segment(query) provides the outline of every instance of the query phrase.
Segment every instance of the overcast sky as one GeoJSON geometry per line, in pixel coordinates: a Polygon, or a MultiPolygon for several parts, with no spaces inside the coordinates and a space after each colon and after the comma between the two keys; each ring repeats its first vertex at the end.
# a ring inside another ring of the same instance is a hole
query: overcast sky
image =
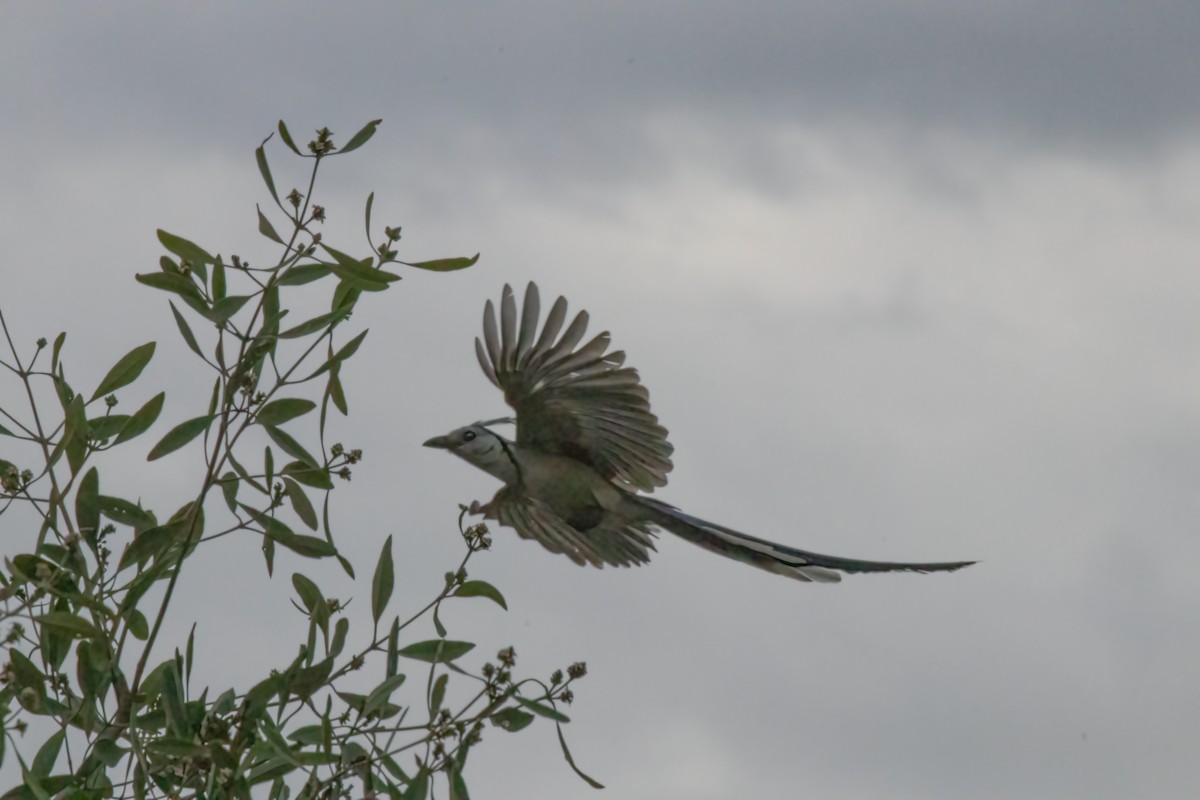
{"type": "MultiPolygon", "coordinates": [[[[23,343],[68,330],[67,367],[89,386],[130,347],[154,338],[161,344],[144,386],[179,380],[189,362],[162,295],[133,283],[132,274],[157,269],[159,227],[265,263],[273,254],[255,231],[254,203],[267,203],[252,151],[282,117],[305,142],[323,124],[344,140],[370,118],[385,120],[367,149],[329,163],[317,198],[329,209],[328,240],[360,244],[362,200],[374,190],[376,222],[404,225],[404,259],[483,253],[475,269],[447,275],[412,273],[385,295],[365,298],[352,323],[372,330],[344,377],[353,413],[333,435],[367,457],[335,497],[338,544],[368,578],[384,536],[397,539],[397,613],[423,604],[457,560],[456,503],[491,497],[495,481],[420,441],[506,409],[471,352],[484,301],[529,280],[587,310],[639,370],[676,448],[671,484],[656,495],[700,517],[811,550],[883,560],[983,560],[955,575],[851,576],[839,585],[803,585],[719,558],[666,535],[649,567],[585,571],[504,529],[472,570],[507,593],[509,613],[481,604],[449,609],[450,635],[479,642],[482,655],[516,644],[520,671],[543,675],[576,659],[589,663],[567,731],[578,764],[610,787],[598,795],[562,764],[552,729],[489,735],[468,770],[475,797],[695,800],[741,797],[885,798],[1191,798],[1200,782],[1198,586],[1200,426],[1200,5],[1178,2],[791,2],[771,3],[239,3],[5,4],[0,12],[0,305],[23,343]]],[[[306,626],[289,605],[291,571],[302,570],[365,618],[369,586],[346,582],[335,564],[282,557],[269,585],[252,539],[213,543],[186,577],[162,654],[184,641],[193,617],[204,657],[192,681],[241,687],[291,658],[306,626]]],[[[198,476],[186,450],[147,468],[148,435],[110,479],[130,495],[183,502],[198,476]]],[[[161,428],[203,412],[208,389],[187,379],[169,394],[161,428]]],[[[276,142],[268,146],[280,185],[291,187],[304,173],[276,142]]],[[[0,549],[10,556],[23,537],[5,524],[0,549]]]]}

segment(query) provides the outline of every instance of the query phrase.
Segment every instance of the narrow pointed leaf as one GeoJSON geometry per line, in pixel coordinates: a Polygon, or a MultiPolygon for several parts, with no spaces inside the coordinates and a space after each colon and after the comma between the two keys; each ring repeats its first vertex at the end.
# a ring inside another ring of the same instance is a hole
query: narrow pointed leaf
{"type": "Polygon", "coordinates": [[[280,120],[278,124],[278,128],[280,135],[286,146],[290,148],[297,155],[304,155],[298,148],[294,142],[283,120],[280,120]]]}
{"type": "Polygon", "coordinates": [[[258,216],[258,231],[267,238],[280,244],[285,244],[268,218],[263,213],[260,208],[256,205],[258,216]]]}
{"type": "Polygon", "coordinates": [[[344,154],[352,151],[360,147],[368,141],[374,134],[378,126],[383,120],[377,119],[370,122],[352,136],[350,140],[340,149],[339,153],[344,154]]]}
{"type": "Polygon", "coordinates": [[[291,286],[307,284],[331,274],[328,265],[317,263],[292,266],[280,274],[277,285],[282,286],[291,286]]]}
{"type": "Polygon", "coordinates": [[[137,436],[149,429],[157,419],[162,409],[166,393],[160,392],[145,404],[136,412],[132,415],[116,437],[114,444],[120,444],[137,436]]]}
{"type": "Polygon", "coordinates": [[[255,415],[255,422],[260,424],[277,426],[303,415],[313,410],[317,406],[314,402],[306,399],[298,398],[282,398],[268,403],[262,406],[255,415]]]}
{"type": "Polygon", "coordinates": [[[218,254],[217,262],[213,265],[212,282],[212,295],[215,300],[220,300],[226,298],[227,288],[225,267],[218,254]]]}
{"type": "Polygon", "coordinates": [[[263,428],[271,439],[283,450],[290,455],[311,467],[319,469],[321,465],[311,454],[292,437],[281,429],[272,425],[264,424],[263,428]]]}
{"type": "MultiPolygon", "coordinates": [[[[200,303],[200,309],[206,309],[207,303],[192,280],[181,274],[158,272],[158,273],[135,274],[135,279],[145,285],[178,294],[194,308],[196,303],[200,303]]],[[[199,313],[207,313],[205,310],[199,313]]]]}
{"type": "Polygon", "coordinates": [[[80,636],[95,639],[102,639],[104,634],[91,623],[76,615],[65,611],[53,611],[34,618],[40,625],[54,629],[73,636],[80,636]]]}
{"type": "Polygon", "coordinates": [[[213,420],[213,416],[207,415],[191,419],[179,424],[165,435],[154,447],[147,456],[147,460],[152,461],[162,457],[181,448],[206,431],[213,420]]]}
{"type": "Polygon", "coordinates": [[[178,329],[185,342],[192,351],[203,358],[203,355],[194,334],[186,320],[170,300],[169,305],[173,314],[178,329]]]}
{"type": "Polygon", "coordinates": [[[441,639],[418,642],[400,649],[397,655],[429,663],[450,663],[475,648],[475,644],[468,642],[441,639]]]}
{"type": "Polygon", "coordinates": [[[318,526],[318,522],[315,510],[304,489],[295,480],[284,476],[283,481],[288,499],[293,510],[309,529],[316,530],[318,526]]]}
{"type": "Polygon", "coordinates": [[[133,349],[118,361],[109,371],[92,396],[92,400],[111,393],[116,390],[133,382],[141,373],[153,356],[156,346],[156,342],[150,342],[133,349]]]}
{"type": "Polygon", "coordinates": [[[390,534],[385,541],[380,554],[373,580],[372,591],[372,611],[374,620],[377,624],[391,597],[394,587],[394,568],[392,554],[392,537],[390,534]]]}
{"type": "Polygon", "coordinates": [[[168,251],[195,264],[208,264],[215,263],[215,258],[201,247],[184,238],[159,229],[157,235],[159,240],[168,251]]]}
{"type": "Polygon", "coordinates": [[[218,325],[223,325],[243,307],[251,298],[250,296],[242,295],[236,296],[229,296],[216,301],[213,305],[209,319],[218,325]]]}
{"type": "Polygon", "coordinates": [[[460,585],[454,592],[452,596],[465,597],[486,597],[507,610],[507,605],[505,599],[498,589],[485,581],[477,580],[469,580],[460,585]]]}
{"type": "Polygon", "coordinates": [[[255,151],[256,161],[261,175],[269,191],[278,206],[279,200],[274,182],[265,153],[265,144],[270,139],[269,135],[255,151]]]}
{"type": "Polygon", "coordinates": [[[571,769],[582,779],[595,789],[603,789],[604,785],[582,772],[575,763],[566,742],[561,729],[561,725],[556,724],[557,734],[564,757],[571,769]]]}
{"type": "Polygon", "coordinates": [[[313,318],[297,325],[279,334],[279,339],[290,339],[299,337],[323,330],[331,325],[348,317],[351,309],[346,308],[337,310],[313,318]]]}
{"type": "Polygon", "coordinates": [[[400,262],[412,267],[429,271],[442,272],[455,271],[470,267],[478,261],[480,254],[478,253],[471,257],[464,257],[440,259],[418,262],[400,262]]]}
{"type": "Polygon", "coordinates": [[[97,467],[93,467],[82,477],[75,499],[75,509],[76,523],[81,534],[87,542],[94,544],[99,528],[100,511],[99,504],[99,483],[97,467]]]}

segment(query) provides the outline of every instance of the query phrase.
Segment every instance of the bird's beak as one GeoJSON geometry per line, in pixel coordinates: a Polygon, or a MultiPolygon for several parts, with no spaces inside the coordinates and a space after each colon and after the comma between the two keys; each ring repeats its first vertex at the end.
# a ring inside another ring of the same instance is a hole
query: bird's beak
{"type": "Polygon", "coordinates": [[[423,446],[428,447],[445,449],[449,449],[451,445],[447,436],[436,436],[424,442],[423,446]]]}

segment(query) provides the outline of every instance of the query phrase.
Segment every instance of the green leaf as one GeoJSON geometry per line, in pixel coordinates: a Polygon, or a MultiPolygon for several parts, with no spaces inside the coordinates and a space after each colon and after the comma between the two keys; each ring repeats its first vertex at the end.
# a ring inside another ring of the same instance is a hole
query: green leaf
{"type": "Polygon", "coordinates": [[[336,549],[326,540],[309,536],[295,534],[288,526],[276,519],[244,504],[239,504],[252,518],[262,526],[265,536],[270,540],[278,543],[304,557],[318,558],[336,555],[336,549]]]}
{"type": "Polygon", "coordinates": [[[74,636],[81,636],[94,639],[103,639],[104,634],[91,623],[72,613],[65,611],[53,611],[34,618],[34,621],[43,626],[74,636]]]}
{"type": "Polygon", "coordinates": [[[188,240],[159,229],[157,235],[159,240],[167,250],[195,265],[211,264],[216,262],[215,258],[202,248],[188,240]]]}
{"type": "Polygon", "coordinates": [[[150,626],[146,620],[146,616],[136,608],[132,608],[125,613],[125,623],[128,627],[134,638],[144,641],[150,637],[150,626]]]}
{"type": "Polygon", "coordinates": [[[491,715],[492,724],[510,732],[516,732],[530,725],[535,719],[534,715],[521,710],[515,707],[507,707],[491,715]]]}
{"type": "Polygon", "coordinates": [[[258,216],[258,231],[267,238],[279,244],[285,244],[270,221],[256,204],[256,208],[258,216]]]}
{"type": "Polygon", "coordinates": [[[132,415],[116,437],[114,444],[120,444],[137,436],[149,429],[157,419],[163,407],[166,392],[160,392],[145,404],[136,412],[132,415]]]}
{"type": "Polygon", "coordinates": [[[345,396],[344,389],[340,380],[340,364],[331,367],[326,391],[329,397],[343,416],[348,416],[348,406],[345,396]]]}
{"type": "Polygon", "coordinates": [[[33,761],[29,771],[38,778],[48,777],[57,760],[65,737],[65,729],[60,729],[49,736],[39,749],[33,761]]]}
{"type": "Polygon", "coordinates": [[[261,407],[255,415],[255,422],[260,424],[277,426],[311,411],[317,406],[314,402],[306,399],[298,398],[284,398],[269,402],[261,407]]]}
{"type": "Polygon", "coordinates": [[[400,649],[397,655],[429,663],[449,663],[464,655],[476,647],[474,643],[441,639],[418,642],[400,649]]]}
{"type": "Polygon", "coordinates": [[[557,733],[564,757],[568,764],[577,775],[594,788],[599,789],[605,788],[604,786],[580,770],[575,763],[561,730],[561,725],[556,724],[557,733]]]}
{"type": "Polygon", "coordinates": [[[382,119],[377,119],[370,122],[352,136],[350,140],[340,149],[339,153],[344,154],[352,151],[360,147],[368,141],[374,134],[382,119]]]}
{"type": "Polygon", "coordinates": [[[169,305],[173,314],[175,321],[183,339],[190,349],[199,356],[203,356],[195,336],[186,320],[170,300],[169,305]]]}
{"type": "Polygon", "coordinates": [[[565,723],[570,721],[569,717],[551,707],[517,695],[513,698],[523,706],[536,714],[553,720],[559,723],[565,723]]]}
{"type": "Polygon", "coordinates": [[[286,494],[293,510],[306,526],[315,531],[318,526],[318,522],[315,510],[303,488],[293,479],[284,476],[283,480],[286,494]]]}
{"type": "MultiPolygon", "coordinates": [[[[449,785],[449,800],[470,800],[469,794],[462,773],[462,766],[457,764],[449,770],[451,771],[448,777],[449,785]]],[[[470,745],[464,743],[461,748],[464,750],[470,745]]]]}
{"type": "Polygon", "coordinates": [[[292,581],[306,611],[312,614],[317,607],[325,604],[325,597],[313,581],[302,574],[298,572],[293,574],[292,581]]]}
{"type": "Polygon", "coordinates": [[[98,500],[100,513],[115,522],[137,528],[156,525],[156,521],[153,514],[140,506],[122,498],[109,496],[99,495],[98,500]]]}
{"type": "Polygon", "coordinates": [[[174,542],[179,536],[181,526],[178,522],[165,525],[152,527],[141,531],[125,549],[121,556],[118,566],[118,570],[122,570],[135,563],[143,564],[150,559],[157,556],[174,542]]]}
{"type": "Polygon", "coordinates": [[[135,279],[142,284],[155,288],[177,294],[191,306],[196,309],[196,303],[200,303],[201,313],[207,314],[207,303],[194,282],[188,277],[181,274],[158,272],[159,273],[136,274],[135,279]]]}
{"type": "Polygon", "coordinates": [[[271,439],[283,450],[288,454],[313,468],[319,469],[322,467],[311,454],[292,437],[281,429],[265,423],[262,427],[271,439]]]}
{"type": "Polygon", "coordinates": [[[308,379],[311,379],[327,371],[336,365],[350,358],[358,349],[369,331],[364,330],[327,359],[308,379]]]}
{"type": "Polygon", "coordinates": [[[88,428],[83,399],[81,395],[76,395],[67,406],[62,444],[72,473],[76,473],[81,467],[87,455],[87,436],[88,428]]]}
{"type": "Polygon", "coordinates": [[[96,467],[92,467],[81,479],[75,500],[75,511],[76,523],[80,532],[88,543],[94,546],[99,528],[100,513],[98,472],[96,467]]]}
{"type": "Polygon", "coordinates": [[[17,649],[10,649],[9,653],[12,670],[19,686],[24,687],[38,688],[45,681],[46,677],[38,667],[17,649]]]}
{"type": "Polygon", "coordinates": [[[371,218],[374,199],[374,193],[373,191],[369,193],[365,206],[365,227],[366,237],[369,243],[371,239],[371,218]]]}
{"type": "Polygon", "coordinates": [[[350,255],[322,243],[322,248],[334,258],[334,264],[328,264],[330,270],[344,280],[353,282],[361,289],[369,291],[379,291],[386,288],[386,284],[400,280],[400,276],[372,266],[374,262],[374,257],[357,259],[350,255]]]}
{"type": "Polygon", "coordinates": [[[59,362],[59,357],[66,338],[66,331],[59,333],[54,342],[52,348],[51,371],[57,373],[59,362]]]}
{"type": "Polygon", "coordinates": [[[281,119],[278,124],[278,128],[280,135],[286,146],[290,148],[296,155],[304,155],[295,144],[284,122],[281,119]]]}
{"type": "Polygon", "coordinates": [[[270,139],[269,135],[255,151],[256,160],[260,173],[271,195],[277,204],[279,204],[279,199],[273,179],[265,154],[265,143],[270,139]]]}
{"type": "Polygon", "coordinates": [[[129,415],[116,414],[87,420],[87,436],[90,440],[99,441],[110,439],[121,431],[130,419],[129,415]]]}
{"type": "Polygon", "coordinates": [[[397,616],[393,621],[389,634],[386,655],[386,675],[390,676],[396,674],[398,670],[399,646],[398,648],[399,630],[399,620],[397,616]]]}
{"type": "Polygon", "coordinates": [[[364,716],[376,713],[384,707],[393,691],[405,681],[405,675],[398,674],[387,678],[376,687],[365,699],[362,711],[364,716]]]}
{"type": "Polygon", "coordinates": [[[319,279],[331,274],[329,268],[324,263],[309,264],[292,266],[280,274],[277,285],[288,286],[303,285],[319,279]]]}
{"type": "Polygon", "coordinates": [[[243,307],[251,298],[251,296],[243,295],[236,295],[226,297],[216,301],[213,305],[211,314],[209,318],[218,325],[223,325],[243,307]]]}
{"type": "Polygon", "coordinates": [[[119,360],[109,371],[92,396],[91,401],[111,393],[133,382],[141,373],[153,356],[156,346],[156,342],[149,342],[132,350],[119,360]]]}
{"type": "Polygon", "coordinates": [[[445,272],[459,270],[472,266],[478,261],[480,254],[478,253],[471,257],[464,257],[440,259],[418,262],[399,262],[411,267],[430,271],[445,272]]]}
{"type": "Polygon", "coordinates": [[[227,289],[227,284],[225,271],[225,267],[218,256],[217,262],[213,265],[212,282],[212,295],[214,299],[218,301],[226,297],[227,289]]]}
{"type": "Polygon", "coordinates": [[[320,468],[314,468],[300,461],[293,461],[286,465],[280,470],[281,474],[290,476],[300,483],[315,488],[326,490],[333,490],[333,484],[328,472],[320,468]]]}
{"type": "Polygon", "coordinates": [[[240,482],[236,474],[232,471],[228,471],[220,477],[220,487],[226,503],[231,512],[236,512],[237,507],[236,503],[236,499],[240,482]]]}
{"type": "Polygon", "coordinates": [[[214,418],[210,414],[182,422],[166,434],[154,447],[147,456],[147,460],[152,461],[162,457],[181,448],[207,430],[214,418]]]}
{"type": "Polygon", "coordinates": [[[423,767],[413,778],[406,788],[400,800],[422,800],[428,795],[429,774],[423,767]]]}
{"type": "Polygon", "coordinates": [[[346,318],[350,315],[351,308],[344,308],[319,316],[297,325],[279,334],[279,339],[289,339],[301,337],[322,330],[346,318]]]}
{"type": "Polygon", "coordinates": [[[379,557],[373,579],[372,592],[372,610],[374,621],[378,623],[391,597],[394,587],[394,568],[392,554],[392,537],[390,534],[385,541],[379,557]]]}
{"type": "Polygon", "coordinates": [[[452,596],[465,597],[485,597],[492,600],[507,611],[507,605],[505,599],[498,589],[485,581],[477,580],[469,580],[460,585],[454,592],[452,596]]]}
{"type": "Polygon", "coordinates": [[[449,675],[444,673],[436,679],[431,690],[430,701],[430,711],[431,717],[436,715],[442,706],[449,677],[449,675]]]}

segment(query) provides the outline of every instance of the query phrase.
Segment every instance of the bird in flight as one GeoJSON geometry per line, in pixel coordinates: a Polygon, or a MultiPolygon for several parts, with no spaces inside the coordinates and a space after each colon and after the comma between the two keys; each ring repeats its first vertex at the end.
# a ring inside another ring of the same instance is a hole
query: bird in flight
{"type": "Polygon", "coordinates": [[[649,561],[655,528],[665,530],[705,549],[765,570],[807,582],[838,582],[844,573],[908,571],[921,573],[958,570],[974,561],[919,563],[871,561],[824,555],[770,542],[693,516],[644,494],[667,483],[673,449],[650,407],[648,393],[635,369],[625,366],[623,351],[609,352],[610,335],[604,331],[580,347],[590,317],[582,310],[564,330],[568,303],[560,296],[552,306],[539,334],[540,299],[536,284],[528,284],[519,320],[513,290],[505,284],[500,305],[499,326],[492,301],[485,303],[482,341],[475,342],[479,363],[488,379],[502,390],[516,417],[478,422],[429,439],[424,446],[445,449],[502,481],[504,485],[486,505],[472,504],[472,509],[580,565],[639,565],[649,561]],[[501,436],[489,426],[515,421],[516,441],[501,436]]]}

